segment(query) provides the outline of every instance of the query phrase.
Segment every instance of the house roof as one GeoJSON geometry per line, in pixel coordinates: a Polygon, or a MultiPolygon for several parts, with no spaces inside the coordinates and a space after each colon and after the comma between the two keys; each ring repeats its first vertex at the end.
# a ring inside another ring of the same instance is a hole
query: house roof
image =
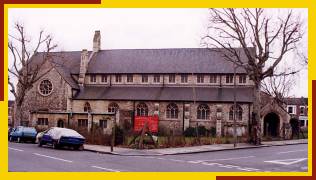
{"type": "Polygon", "coordinates": [[[285,104],[290,105],[300,105],[305,106],[303,105],[308,105],[308,98],[302,97],[300,98],[285,98],[284,100],[285,104]]]}
{"type": "MultiPolygon", "coordinates": [[[[129,88],[124,87],[114,86],[110,87],[90,86],[85,86],[78,94],[74,99],[79,100],[132,100],[169,101],[199,101],[226,102],[233,102],[234,90],[235,89],[227,87],[223,88],[217,87],[195,87],[194,91],[192,87],[127,87],[129,88]],[[195,96],[193,95],[195,90],[195,96]]],[[[251,103],[253,100],[250,94],[254,92],[251,87],[237,87],[236,90],[236,98],[237,102],[251,103]]]]}

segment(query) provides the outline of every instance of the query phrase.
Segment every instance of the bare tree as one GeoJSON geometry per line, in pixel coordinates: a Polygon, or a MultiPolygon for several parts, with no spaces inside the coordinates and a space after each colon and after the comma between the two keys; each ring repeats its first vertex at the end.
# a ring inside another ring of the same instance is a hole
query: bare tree
{"type": "Polygon", "coordinates": [[[15,99],[15,112],[14,114],[15,126],[20,125],[22,120],[27,117],[23,117],[23,111],[22,106],[25,99],[25,96],[29,90],[33,87],[34,83],[50,71],[53,66],[43,71],[45,65],[52,59],[50,53],[54,49],[58,46],[52,43],[52,35],[45,35],[44,31],[40,31],[37,41],[35,43],[35,49],[31,50],[32,45],[31,39],[27,37],[24,26],[19,23],[15,23],[13,30],[9,35],[9,39],[8,46],[13,59],[12,67],[7,68],[9,72],[8,83],[10,87],[10,92],[14,95],[15,99]],[[43,51],[41,57],[42,59],[38,62],[32,62],[32,57],[37,54],[39,50],[43,51]],[[12,79],[17,79],[17,85],[15,85],[12,79]]]}
{"type": "Polygon", "coordinates": [[[208,33],[203,39],[208,48],[222,48],[226,51],[223,54],[226,60],[233,62],[238,68],[241,68],[246,71],[250,78],[254,83],[253,123],[249,124],[254,128],[250,133],[251,141],[258,143],[258,135],[260,136],[260,103],[260,89],[262,81],[267,77],[285,75],[286,75],[285,71],[279,74],[274,73],[274,71],[277,66],[284,58],[287,53],[295,49],[296,43],[300,41],[302,37],[301,28],[301,23],[298,18],[296,18],[292,11],[288,11],[284,17],[267,16],[266,9],[250,9],[246,8],[240,9],[227,8],[223,9],[210,9],[210,25],[208,28],[208,33]],[[259,133],[253,132],[258,129],[259,133]]]}
{"type": "Polygon", "coordinates": [[[263,91],[272,97],[280,106],[284,105],[285,101],[285,98],[289,97],[290,92],[293,87],[295,83],[296,77],[296,73],[295,71],[291,71],[295,73],[289,75],[287,72],[292,70],[285,70],[282,72],[286,72],[282,75],[278,76],[271,76],[263,80],[261,86],[262,84],[262,91],[263,91]]]}

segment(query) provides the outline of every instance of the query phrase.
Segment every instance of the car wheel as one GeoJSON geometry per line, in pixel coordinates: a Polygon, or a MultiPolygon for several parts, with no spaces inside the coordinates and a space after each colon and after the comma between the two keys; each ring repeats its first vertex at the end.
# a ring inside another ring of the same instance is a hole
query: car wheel
{"type": "Polygon", "coordinates": [[[83,144],[82,146],[81,144],[78,148],[79,151],[82,151],[84,148],[83,144]]]}
{"type": "Polygon", "coordinates": [[[58,149],[59,147],[57,143],[58,142],[53,142],[53,149],[58,149]]]}
{"type": "Polygon", "coordinates": [[[21,138],[19,136],[17,139],[18,144],[19,143],[21,143],[21,138]]]}

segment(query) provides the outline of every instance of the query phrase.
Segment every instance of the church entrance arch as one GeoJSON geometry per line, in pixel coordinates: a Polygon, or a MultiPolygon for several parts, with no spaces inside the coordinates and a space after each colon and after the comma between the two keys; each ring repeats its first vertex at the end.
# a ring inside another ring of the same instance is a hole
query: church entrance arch
{"type": "Polygon", "coordinates": [[[61,118],[59,121],[58,119],[57,126],[57,127],[64,128],[64,122],[61,118]]]}
{"type": "Polygon", "coordinates": [[[275,113],[273,112],[269,112],[264,118],[264,136],[275,137],[279,136],[280,120],[279,116],[275,113]]]}

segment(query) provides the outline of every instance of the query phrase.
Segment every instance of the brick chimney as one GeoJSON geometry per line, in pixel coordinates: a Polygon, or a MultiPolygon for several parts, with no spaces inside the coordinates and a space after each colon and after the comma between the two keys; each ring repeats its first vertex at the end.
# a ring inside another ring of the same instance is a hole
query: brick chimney
{"type": "Polygon", "coordinates": [[[93,42],[93,52],[98,52],[101,48],[101,37],[100,30],[96,30],[94,35],[93,42]]]}
{"type": "Polygon", "coordinates": [[[79,81],[79,85],[83,85],[84,83],[85,76],[87,71],[89,60],[88,53],[87,49],[83,49],[81,53],[81,58],[80,67],[79,78],[78,83],[79,81]]]}

